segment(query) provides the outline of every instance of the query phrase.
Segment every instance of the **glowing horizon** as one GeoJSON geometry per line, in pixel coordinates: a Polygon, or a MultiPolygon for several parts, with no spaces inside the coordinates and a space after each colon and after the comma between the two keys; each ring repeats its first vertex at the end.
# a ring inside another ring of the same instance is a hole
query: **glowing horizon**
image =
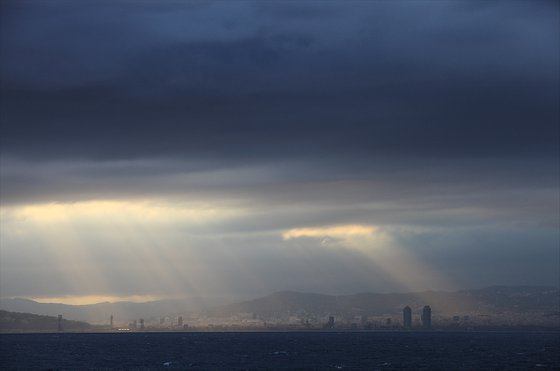
{"type": "Polygon", "coordinates": [[[115,296],[101,295],[84,295],[82,296],[72,296],[50,297],[30,297],[27,299],[40,303],[50,303],[74,305],[84,305],[104,303],[128,302],[143,303],[153,301],[162,300],[163,298],[158,296],[148,295],[115,296]]]}

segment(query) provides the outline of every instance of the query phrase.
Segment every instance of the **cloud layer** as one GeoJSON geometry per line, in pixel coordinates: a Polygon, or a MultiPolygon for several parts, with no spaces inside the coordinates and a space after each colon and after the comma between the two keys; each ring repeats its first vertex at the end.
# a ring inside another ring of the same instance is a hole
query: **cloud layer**
{"type": "Polygon", "coordinates": [[[559,38],[560,10],[557,2],[384,1],[220,2],[205,1],[173,2],[88,1],[77,3],[54,1],[1,1],[0,68],[2,240],[1,296],[105,295],[113,296],[201,294],[250,296],[285,289],[340,293],[344,292],[473,287],[495,284],[554,284],[558,283],[560,115],[559,38]]]}

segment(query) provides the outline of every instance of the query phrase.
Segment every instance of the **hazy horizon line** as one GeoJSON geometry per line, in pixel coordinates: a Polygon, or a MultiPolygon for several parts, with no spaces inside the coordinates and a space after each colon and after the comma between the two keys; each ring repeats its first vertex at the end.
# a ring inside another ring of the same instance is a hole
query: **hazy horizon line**
{"type": "Polygon", "coordinates": [[[255,300],[280,293],[287,293],[308,294],[339,297],[365,294],[388,295],[401,294],[399,295],[426,293],[431,292],[444,292],[448,293],[466,291],[477,291],[492,288],[547,288],[560,290],[560,286],[548,285],[513,285],[498,284],[475,288],[439,289],[433,290],[429,289],[414,291],[390,291],[386,292],[372,291],[362,291],[342,294],[318,292],[292,290],[288,289],[274,291],[267,294],[236,299],[210,295],[193,297],[185,296],[161,297],[153,295],[104,296],[89,295],[77,296],[41,297],[39,298],[19,296],[7,297],[0,297],[0,302],[4,300],[26,300],[41,304],[55,304],[79,306],[102,304],[132,303],[141,304],[163,301],[184,300],[198,300],[239,302],[255,300]],[[87,301],[88,298],[93,299],[94,297],[106,299],[99,301],[87,301]],[[150,298],[152,300],[141,300],[150,298]]]}

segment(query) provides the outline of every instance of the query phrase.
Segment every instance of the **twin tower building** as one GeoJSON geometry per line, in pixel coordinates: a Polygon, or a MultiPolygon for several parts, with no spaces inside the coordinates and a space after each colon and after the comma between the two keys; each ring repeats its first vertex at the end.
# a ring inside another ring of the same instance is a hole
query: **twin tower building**
{"type": "MultiPolygon", "coordinates": [[[[425,328],[431,328],[431,309],[429,305],[423,307],[421,318],[422,326],[425,328]]],[[[411,307],[407,306],[403,308],[403,322],[404,328],[412,328],[412,312],[411,307]]]]}

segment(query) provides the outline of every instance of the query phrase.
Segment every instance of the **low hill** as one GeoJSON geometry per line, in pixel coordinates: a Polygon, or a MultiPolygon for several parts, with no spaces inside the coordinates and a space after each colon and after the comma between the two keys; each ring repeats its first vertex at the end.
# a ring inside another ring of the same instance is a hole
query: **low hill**
{"type": "Polygon", "coordinates": [[[498,286],[477,290],[466,290],[451,292],[441,292],[431,291],[416,293],[375,294],[369,293],[339,296],[303,293],[286,291],[249,301],[227,305],[208,312],[210,316],[230,316],[236,313],[253,313],[261,318],[283,318],[293,315],[319,316],[334,315],[345,317],[354,316],[372,316],[399,313],[406,304],[416,311],[420,311],[424,305],[431,305],[434,315],[473,314],[481,313],[488,314],[494,314],[504,312],[525,314],[530,313],[558,313],[560,306],[560,292],[558,288],[548,287],[509,287],[498,286]]]}
{"type": "Polygon", "coordinates": [[[140,303],[122,301],[112,303],[108,302],[84,305],[72,305],[56,303],[40,303],[32,300],[19,298],[13,299],[4,299],[0,300],[0,309],[13,312],[21,312],[45,315],[56,316],[60,314],[65,318],[81,321],[87,321],[95,323],[108,323],[111,315],[113,315],[116,322],[123,322],[130,321],[135,319],[165,316],[188,312],[197,312],[206,310],[218,304],[212,300],[192,299],[182,299],[162,300],[140,303]]]}
{"type": "Polygon", "coordinates": [[[218,306],[212,302],[193,299],[162,300],[143,303],[122,302],[85,305],[72,305],[40,303],[25,299],[1,299],[0,309],[15,312],[22,312],[55,316],[60,314],[67,319],[107,324],[112,314],[116,323],[142,318],[146,319],[187,314],[200,314],[212,317],[229,317],[241,313],[250,313],[262,319],[271,318],[286,318],[293,315],[316,317],[331,315],[343,317],[362,316],[376,316],[400,313],[405,305],[411,306],[414,313],[419,313],[424,305],[430,305],[434,315],[472,315],[476,314],[493,315],[503,313],[533,314],[558,316],[560,309],[560,289],[553,287],[516,287],[497,286],[476,290],[464,290],[451,292],[437,291],[429,291],[417,293],[394,293],[386,294],[366,293],[339,296],[287,291],[279,292],[253,300],[218,306]]]}
{"type": "MultiPolygon", "coordinates": [[[[27,331],[40,332],[53,332],[58,331],[59,328],[58,317],[50,316],[38,315],[27,313],[7,312],[9,311],[0,310],[0,332],[23,332],[27,331]]],[[[91,330],[92,326],[89,323],[62,319],[61,324],[62,331],[82,331],[91,330]]]]}

